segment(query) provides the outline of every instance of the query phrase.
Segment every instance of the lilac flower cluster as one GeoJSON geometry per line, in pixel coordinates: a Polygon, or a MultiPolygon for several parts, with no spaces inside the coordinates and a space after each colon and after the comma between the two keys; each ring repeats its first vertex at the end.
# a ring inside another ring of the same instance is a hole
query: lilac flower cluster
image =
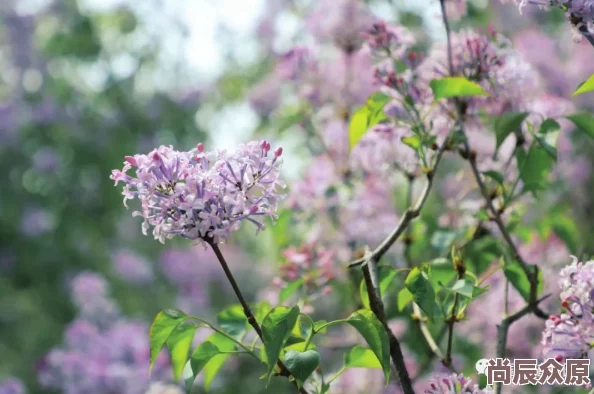
{"type": "Polygon", "coordinates": [[[547,321],[542,340],[544,347],[543,351],[546,357],[553,357],[560,361],[567,359],[585,358],[594,345],[594,260],[585,263],[579,262],[577,258],[573,257],[573,262],[561,271],[560,275],[561,299],[564,312],[559,315],[551,315],[547,321]]]}
{"type": "MultiPolygon", "coordinates": [[[[106,303],[110,303],[115,310],[115,303],[109,298],[107,282],[98,274],[83,273],[73,279],[71,288],[75,304],[81,308],[79,316],[66,328],[63,345],[51,350],[38,365],[38,380],[45,389],[57,390],[65,394],[87,393],[92,394],[114,393],[123,394],[145,394],[150,384],[148,373],[150,354],[150,344],[148,336],[148,325],[144,322],[125,319],[113,310],[104,311],[106,303]],[[90,310],[101,314],[108,312],[109,318],[89,315],[90,310]]],[[[160,381],[169,380],[169,367],[166,356],[162,354],[157,360],[152,377],[160,381]]]]}
{"type": "Polygon", "coordinates": [[[0,382],[0,394],[26,394],[26,390],[24,386],[21,381],[15,378],[9,378],[0,382]]]}
{"type": "Polygon", "coordinates": [[[425,390],[425,394],[489,394],[494,391],[490,388],[481,389],[469,379],[460,374],[453,374],[448,376],[434,378],[429,384],[429,388],[425,390]]]}
{"type": "Polygon", "coordinates": [[[277,203],[282,196],[277,189],[285,185],[279,178],[282,148],[271,151],[271,145],[265,141],[252,141],[229,154],[225,151],[206,152],[202,143],[189,152],[176,151],[172,147],[162,146],[145,155],[141,154],[126,157],[122,171],[113,169],[111,177],[117,185],[120,181],[124,183],[124,202],[135,197],[141,201],[141,210],[132,214],[144,218],[142,228],[144,235],[152,225],[154,238],[162,242],[177,235],[204,243],[224,243],[233,231],[238,230],[242,221],[252,222],[261,231],[264,227],[264,217],[276,218],[277,203]],[[135,169],[136,177],[126,174],[131,169],[135,169]]]}

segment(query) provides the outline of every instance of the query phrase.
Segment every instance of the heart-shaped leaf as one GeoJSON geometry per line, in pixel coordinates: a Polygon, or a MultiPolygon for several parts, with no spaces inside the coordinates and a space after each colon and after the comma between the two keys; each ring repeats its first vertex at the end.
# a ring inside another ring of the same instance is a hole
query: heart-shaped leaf
{"type": "Polygon", "coordinates": [[[320,357],[319,353],[313,350],[308,350],[303,352],[299,352],[294,350],[290,350],[285,354],[284,363],[291,373],[299,382],[301,385],[313,373],[320,363],[320,357]]]}

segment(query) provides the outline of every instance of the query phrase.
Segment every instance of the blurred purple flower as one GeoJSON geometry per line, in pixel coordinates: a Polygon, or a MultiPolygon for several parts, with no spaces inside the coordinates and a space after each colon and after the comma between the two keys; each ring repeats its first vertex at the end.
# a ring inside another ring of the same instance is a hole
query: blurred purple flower
{"type": "Polygon", "coordinates": [[[60,164],[60,158],[53,147],[45,146],[36,151],[32,158],[34,167],[39,171],[45,173],[53,173],[59,168],[60,164]]]}
{"type": "Polygon", "coordinates": [[[72,300],[79,312],[80,316],[100,326],[106,325],[112,320],[119,316],[119,307],[109,296],[109,285],[103,276],[92,272],[82,272],[72,279],[70,286],[72,300]]]}
{"type": "Polygon", "coordinates": [[[30,207],[25,209],[21,217],[21,223],[20,227],[23,234],[30,237],[34,237],[53,231],[56,225],[55,217],[45,209],[36,207],[30,207]]]}
{"type": "Polygon", "coordinates": [[[320,0],[307,18],[306,23],[307,28],[318,41],[323,42],[331,42],[347,53],[353,53],[359,48],[362,42],[364,33],[369,30],[375,19],[370,11],[363,2],[356,0],[320,0]]]}
{"type": "Polygon", "coordinates": [[[282,82],[275,73],[274,73],[258,83],[251,91],[249,95],[249,102],[252,108],[259,115],[263,117],[268,116],[279,106],[280,90],[282,82]]]}
{"type": "Polygon", "coordinates": [[[0,394],[26,394],[26,389],[22,382],[15,378],[8,378],[0,382],[0,394]]]}
{"type": "Polygon", "coordinates": [[[127,281],[132,283],[141,284],[145,284],[150,283],[153,279],[153,271],[149,262],[134,252],[126,249],[120,249],[113,254],[112,259],[112,263],[117,274],[127,281]]]}
{"type": "MultiPolygon", "coordinates": [[[[151,383],[148,376],[150,357],[150,344],[148,336],[148,323],[125,319],[116,312],[120,309],[109,296],[109,287],[104,278],[97,274],[85,271],[72,280],[72,297],[79,310],[79,316],[66,328],[63,345],[53,349],[42,359],[37,368],[38,380],[43,387],[67,394],[76,394],[80,393],[97,394],[111,393],[118,394],[145,394],[151,383]]],[[[167,358],[163,352],[158,358],[152,375],[156,380],[166,381],[171,378],[167,358]]]]}

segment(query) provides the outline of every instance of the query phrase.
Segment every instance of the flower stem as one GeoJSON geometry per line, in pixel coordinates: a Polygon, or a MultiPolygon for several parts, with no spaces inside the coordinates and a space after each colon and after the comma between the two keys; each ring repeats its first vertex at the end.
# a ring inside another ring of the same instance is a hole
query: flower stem
{"type": "MultiPolygon", "coordinates": [[[[211,241],[207,241],[213,250],[231,285],[235,293],[235,294],[243,308],[244,313],[248,321],[264,344],[262,330],[251,310],[238,285],[233,275],[230,270],[226,261],[220,249],[217,244],[211,241]]],[[[279,359],[276,364],[279,367],[281,376],[290,377],[291,373],[279,359]]],[[[299,388],[296,380],[292,381],[300,394],[309,394],[303,387],[299,388]]]]}

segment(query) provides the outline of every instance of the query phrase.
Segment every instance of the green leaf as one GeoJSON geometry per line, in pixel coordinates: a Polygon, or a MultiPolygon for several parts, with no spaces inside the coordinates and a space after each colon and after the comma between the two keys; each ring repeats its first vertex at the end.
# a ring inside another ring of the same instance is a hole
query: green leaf
{"type": "Polygon", "coordinates": [[[486,171],[482,173],[484,174],[483,175],[490,178],[494,180],[498,183],[502,185],[504,184],[504,177],[502,173],[495,171],[486,171]]]}
{"type": "Polygon", "coordinates": [[[359,346],[355,346],[347,352],[344,357],[344,366],[347,368],[364,368],[381,369],[382,365],[375,354],[371,349],[359,346]]]}
{"type": "Polygon", "coordinates": [[[408,275],[405,281],[405,286],[412,294],[414,302],[425,312],[430,319],[433,318],[435,307],[435,295],[433,287],[427,277],[425,272],[423,272],[416,267],[408,275]]]}
{"type": "Polygon", "coordinates": [[[355,112],[351,118],[349,125],[349,143],[351,149],[356,145],[368,130],[368,124],[370,113],[367,107],[361,107],[355,112]]]}
{"type": "MultiPolygon", "coordinates": [[[[382,266],[383,267],[378,267],[378,271],[380,287],[380,294],[385,295],[388,288],[393,281],[396,276],[398,271],[390,267],[382,266]]],[[[369,308],[369,298],[366,284],[364,280],[362,280],[360,286],[360,294],[362,303],[365,308],[369,308]]]]}
{"type": "Polygon", "coordinates": [[[187,315],[179,309],[166,309],[157,314],[149,330],[150,346],[150,362],[149,373],[151,372],[155,362],[162,348],[166,343],[174,329],[182,322],[186,319],[187,315]]]}
{"type": "Polygon", "coordinates": [[[402,311],[409,303],[413,301],[413,296],[411,292],[406,288],[402,288],[399,292],[397,298],[397,306],[399,311],[402,311]]]}
{"type": "MultiPolygon", "coordinates": [[[[527,302],[529,302],[530,292],[530,283],[527,277],[519,263],[516,261],[511,262],[506,262],[503,268],[505,276],[509,281],[518,291],[527,302]]],[[[538,278],[537,295],[541,294],[544,288],[544,280],[542,270],[539,270],[538,278]]],[[[530,266],[529,265],[530,269],[534,269],[534,266],[530,266]]]]}
{"type": "Polygon", "coordinates": [[[404,144],[410,147],[414,150],[417,151],[421,148],[422,144],[422,140],[420,136],[418,135],[411,135],[413,136],[403,137],[401,139],[404,144]]]}
{"type": "Polygon", "coordinates": [[[213,357],[220,353],[218,347],[211,342],[205,341],[198,346],[191,355],[189,363],[187,363],[183,372],[183,376],[187,393],[191,393],[192,387],[196,377],[213,357]]]}
{"type": "Polygon", "coordinates": [[[573,96],[579,95],[585,93],[594,91],[594,74],[592,74],[587,80],[581,83],[572,95],[573,96]]]}
{"type": "Polygon", "coordinates": [[[295,307],[291,308],[280,306],[272,309],[265,317],[262,324],[263,339],[268,366],[267,374],[266,375],[269,379],[279,358],[280,353],[283,347],[289,338],[299,316],[299,308],[295,307]]]}
{"type": "Polygon", "coordinates": [[[594,117],[591,113],[588,112],[578,113],[566,117],[574,123],[576,127],[587,133],[591,138],[594,138],[594,117]]]}
{"type": "Polygon", "coordinates": [[[471,298],[473,298],[474,284],[471,280],[467,279],[459,279],[450,289],[454,292],[466,297],[471,298]]]}
{"type": "MultiPolygon", "coordinates": [[[[226,361],[231,355],[229,354],[219,354],[212,357],[203,368],[204,374],[204,388],[208,391],[214,379],[223,366],[226,361]]],[[[217,332],[209,337],[207,341],[213,344],[222,352],[230,352],[235,350],[235,343],[230,339],[217,332]]]]}
{"type": "Polygon", "coordinates": [[[475,96],[489,96],[489,94],[479,85],[463,77],[445,77],[447,78],[435,79],[430,82],[430,86],[433,91],[435,98],[435,102],[443,98],[444,98],[475,96]]]}
{"type": "Polygon", "coordinates": [[[553,166],[553,160],[548,152],[539,145],[541,144],[532,144],[532,145],[527,153],[522,149],[516,149],[516,156],[520,173],[519,175],[524,184],[523,190],[532,192],[534,193],[545,188],[548,182],[548,178],[553,166]]]}
{"type": "Polygon", "coordinates": [[[558,237],[564,241],[570,251],[575,252],[579,249],[579,243],[580,233],[574,221],[569,217],[565,215],[559,214],[551,217],[551,227],[553,231],[558,237]]]}
{"type": "Polygon", "coordinates": [[[496,119],[495,123],[496,145],[496,149],[498,149],[507,137],[508,135],[517,130],[519,130],[522,124],[527,117],[529,113],[521,112],[522,113],[514,112],[505,113],[496,119]]]}
{"type": "Polygon", "coordinates": [[[320,363],[320,357],[319,353],[313,350],[309,350],[302,352],[291,350],[286,353],[284,359],[284,363],[293,376],[302,384],[313,373],[320,363]]]}
{"type": "Polygon", "coordinates": [[[319,332],[323,334],[326,332],[326,328],[322,329],[322,331],[319,331],[320,327],[321,327],[325,326],[328,322],[325,320],[322,320],[314,322],[314,330],[315,332],[319,332]]]}
{"type": "Polygon", "coordinates": [[[345,354],[344,361],[344,366],[347,368],[364,368],[381,369],[382,367],[379,361],[376,356],[371,349],[366,348],[358,346],[354,346],[349,352],[345,354]]]}
{"type": "Polygon", "coordinates": [[[551,157],[555,162],[557,159],[557,150],[556,146],[558,137],[560,132],[560,127],[559,123],[552,119],[546,119],[541,125],[539,130],[538,135],[535,136],[540,145],[551,157]]]}
{"type": "Polygon", "coordinates": [[[174,376],[174,380],[178,380],[181,375],[185,365],[188,360],[194,334],[198,327],[195,323],[183,322],[178,325],[175,328],[172,332],[167,341],[167,345],[170,351],[174,376]]]}
{"type": "Polygon", "coordinates": [[[349,144],[351,149],[356,145],[365,134],[369,128],[382,121],[387,118],[384,112],[384,107],[391,97],[379,92],[371,96],[363,107],[359,108],[351,117],[349,124],[349,144]]]}
{"type": "Polygon", "coordinates": [[[248,326],[248,322],[241,305],[236,304],[218,313],[217,318],[218,323],[222,330],[236,339],[241,340],[247,331],[248,326]]]}
{"type": "Polygon", "coordinates": [[[279,303],[283,303],[285,301],[296,291],[303,286],[304,282],[304,281],[303,277],[299,279],[294,281],[290,283],[281,290],[279,294],[279,303]]]}
{"type": "Polygon", "coordinates": [[[363,309],[352,313],[346,321],[357,330],[363,337],[381,364],[386,380],[386,384],[388,383],[390,374],[390,357],[389,338],[383,325],[377,318],[371,310],[363,309]]]}

